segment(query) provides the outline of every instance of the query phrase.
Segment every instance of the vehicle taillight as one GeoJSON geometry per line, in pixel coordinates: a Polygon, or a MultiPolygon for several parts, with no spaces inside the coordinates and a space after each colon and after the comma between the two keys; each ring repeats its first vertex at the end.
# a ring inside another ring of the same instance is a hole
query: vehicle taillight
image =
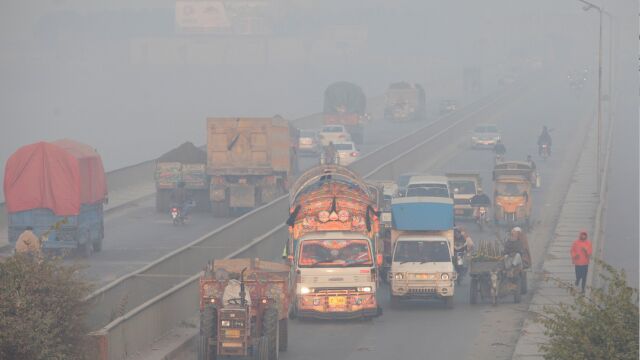
{"type": "Polygon", "coordinates": [[[353,152],[352,151],[350,155],[353,157],[356,157],[360,154],[356,151],[353,152]]]}

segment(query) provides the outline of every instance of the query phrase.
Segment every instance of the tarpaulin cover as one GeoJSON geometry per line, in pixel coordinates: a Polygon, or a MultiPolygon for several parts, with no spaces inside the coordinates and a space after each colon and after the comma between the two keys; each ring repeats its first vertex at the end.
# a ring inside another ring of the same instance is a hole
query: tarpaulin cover
{"type": "Polygon", "coordinates": [[[453,202],[450,198],[428,197],[401,197],[392,200],[392,225],[396,230],[419,231],[440,231],[452,229],[454,224],[453,202]]]}
{"type": "Polygon", "coordinates": [[[61,140],[53,142],[40,142],[22,147],[15,152],[8,160],[5,167],[4,189],[7,211],[11,213],[41,208],[51,209],[57,216],[71,216],[79,214],[81,204],[92,204],[103,201],[107,195],[106,179],[102,162],[100,157],[90,146],[71,140],[61,140]]]}

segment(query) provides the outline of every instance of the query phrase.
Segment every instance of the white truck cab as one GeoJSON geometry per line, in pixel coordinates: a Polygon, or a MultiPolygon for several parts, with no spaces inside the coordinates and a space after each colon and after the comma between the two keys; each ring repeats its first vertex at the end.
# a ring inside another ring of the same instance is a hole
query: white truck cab
{"type": "Polygon", "coordinates": [[[406,197],[437,197],[450,198],[451,196],[447,177],[442,176],[417,175],[411,177],[407,186],[406,197]]]}

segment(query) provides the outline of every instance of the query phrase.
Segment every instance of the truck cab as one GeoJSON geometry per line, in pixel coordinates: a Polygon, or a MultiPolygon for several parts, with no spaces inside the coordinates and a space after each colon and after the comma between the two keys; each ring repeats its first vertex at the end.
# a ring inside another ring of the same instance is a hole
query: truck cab
{"type": "Polygon", "coordinates": [[[472,218],[474,214],[474,210],[470,202],[471,198],[478,194],[478,192],[481,188],[481,179],[478,173],[450,173],[446,175],[448,180],[449,188],[451,189],[454,201],[454,208],[455,216],[461,218],[472,218]]]}
{"type": "Polygon", "coordinates": [[[452,198],[448,182],[446,177],[442,176],[417,175],[411,177],[407,186],[406,197],[433,197],[452,198]]]}
{"type": "Polygon", "coordinates": [[[301,238],[296,246],[295,267],[297,276],[295,312],[297,316],[319,318],[348,318],[371,317],[378,315],[378,308],[376,298],[377,280],[376,263],[374,245],[370,239],[359,233],[339,231],[335,232],[322,232],[309,234],[301,238]]]}

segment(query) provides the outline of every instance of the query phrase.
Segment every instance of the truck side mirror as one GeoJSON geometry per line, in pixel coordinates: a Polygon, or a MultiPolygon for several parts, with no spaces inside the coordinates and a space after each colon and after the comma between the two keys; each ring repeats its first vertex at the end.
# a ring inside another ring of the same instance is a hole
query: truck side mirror
{"type": "Polygon", "coordinates": [[[381,254],[377,254],[376,257],[376,263],[378,267],[382,266],[383,264],[383,255],[381,254]]]}

